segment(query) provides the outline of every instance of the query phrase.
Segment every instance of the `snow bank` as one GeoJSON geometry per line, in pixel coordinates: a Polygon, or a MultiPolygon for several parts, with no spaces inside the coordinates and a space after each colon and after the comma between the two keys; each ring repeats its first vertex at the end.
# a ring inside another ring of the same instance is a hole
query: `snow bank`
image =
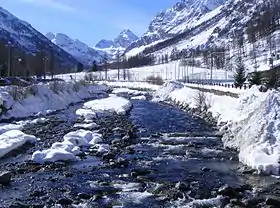
{"type": "Polygon", "coordinates": [[[184,87],[183,84],[179,83],[180,82],[171,81],[170,82],[166,82],[162,87],[158,89],[159,90],[155,92],[153,96],[153,100],[152,101],[156,102],[163,101],[167,100],[171,92],[176,91],[174,90],[180,89],[184,87]]]}
{"type": "Polygon", "coordinates": [[[13,150],[18,148],[23,145],[27,142],[35,142],[36,140],[37,139],[33,136],[25,134],[22,132],[18,130],[10,130],[0,135],[0,157],[2,157],[13,150]]]}
{"type": "Polygon", "coordinates": [[[226,127],[230,129],[230,134],[226,134],[223,140],[226,146],[236,148],[240,151],[239,156],[241,162],[259,171],[259,173],[273,174],[278,175],[280,174],[279,169],[280,163],[279,165],[280,151],[279,147],[280,137],[280,93],[274,90],[263,93],[259,92],[258,89],[255,87],[242,96],[239,100],[239,105],[231,122],[226,127]]]}
{"type": "Polygon", "coordinates": [[[90,101],[84,104],[82,109],[78,109],[76,112],[77,115],[83,116],[86,118],[90,118],[102,116],[107,114],[116,113],[122,115],[124,115],[132,106],[131,102],[125,98],[114,96],[108,98],[90,101]]]}
{"type": "Polygon", "coordinates": [[[65,135],[64,137],[64,141],[55,143],[48,149],[34,152],[31,159],[38,163],[50,162],[63,161],[73,161],[77,160],[76,155],[80,154],[83,150],[83,149],[99,143],[102,142],[102,135],[100,134],[89,131],[83,130],[76,130],[78,131],[71,132],[65,135]]]}
{"type": "Polygon", "coordinates": [[[148,93],[146,92],[135,90],[130,89],[126,88],[117,88],[113,90],[112,93],[117,94],[121,93],[125,93],[129,95],[139,96],[140,95],[144,95],[148,93]]]}
{"type": "Polygon", "coordinates": [[[147,98],[143,95],[141,96],[139,96],[131,97],[131,100],[146,100],[147,98]]]}
{"type": "Polygon", "coordinates": [[[112,81],[114,82],[106,81],[101,81],[96,83],[102,84],[109,85],[107,86],[114,87],[125,88],[136,89],[140,89],[151,90],[155,91],[159,89],[160,87],[160,86],[147,83],[148,82],[133,82],[135,81],[130,82],[112,81]]]}
{"type": "Polygon", "coordinates": [[[28,88],[20,88],[17,92],[18,96],[12,95],[12,91],[16,89],[12,87],[0,87],[0,100],[4,100],[3,101],[4,108],[9,110],[4,114],[0,115],[0,119],[21,118],[39,114],[40,113],[46,113],[52,110],[60,110],[66,108],[69,104],[79,102],[87,98],[98,97],[104,97],[105,92],[109,90],[108,86],[100,85],[93,85],[85,86],[78,83],[67,83],[62,82],[54,84],[55,83],[44,84],[40,84],[32,86],[28,88]]]}
{"type": "MultiPolygon", "coordinates": [[[[206,101],[210,106],[208,111],[212,112],[213,116],[217,118],[219,124],[223,124],[221,131],[227,131],[223,139],[225,146],[239,150],[239,158],[241,162],[259,171],[259,173],[263,173],[279,175],[280,174],[279,169],[280,149],[279,145],[280,141],[280,93],[274,90],[269,91],[265,93],[260,92],[257,87],[253,87],[244,93],[240,93],[240,98],[234,98],[227,96],[219,96],[209,93],[205,93],[206,101]]],[[[187,105],[191,108],[196,108],[196,96],[199,91],[186,87],[182,88],[178,88],[167,85],[154,94],[157,101],[171,99],[182,104],[187,105]]]]}

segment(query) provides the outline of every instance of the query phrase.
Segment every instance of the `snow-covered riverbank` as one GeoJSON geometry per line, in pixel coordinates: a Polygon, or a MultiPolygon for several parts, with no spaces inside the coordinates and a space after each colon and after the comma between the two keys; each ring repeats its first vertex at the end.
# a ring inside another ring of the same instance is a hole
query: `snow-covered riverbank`
{"type": "Polygon", "coordinates": [[[49,113],[56,110],[60,110],[65,108],[72,103],[80,102],[85,99],[94,98],[102,98],[109,88],[104,85],[85,85],[81,83],[76,83],[57,82],[53,83],[33,85],[33,86],[25,88],[9,87],[0,87],[0,119],[21,118],[43,114],[49,113]]]}
{"type": "Polygon", "coordinates": [[[279,163],[280,153],[279,149],[280,131],[279,123],[280,119],[280,93],[275,90],[271,90],[265,93],[260,92],[257,87],[253,87],[245,92],[240,94],[240,98],[234,98],[227,96],[219,96],[209,93],[203,93],[203,95],[199,95],[199,91],[182,86],[180,83],[171,82],[166,84],[154,94],[154,101],[163,101],[172,100],[181,105],[187,106],[190,108],[197,108],[200,103],[199,96],[202,96],[205,102],[208,107],[207,111],[212,113],[221,127],[221,131],[225,132],[223,140],[225,146],[237,149],[239,152],[239,158],[241,162],[255,169],[260,173],[279,175],[279,163]]]}

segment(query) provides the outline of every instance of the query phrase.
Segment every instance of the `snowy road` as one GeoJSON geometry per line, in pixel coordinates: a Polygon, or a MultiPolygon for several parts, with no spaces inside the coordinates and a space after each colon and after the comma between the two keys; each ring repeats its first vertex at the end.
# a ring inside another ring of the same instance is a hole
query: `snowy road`
{"type": "MultiPolygon", "coordinates": [[[[149,100],[132,100],[133,107],[127,115],[119,114],[104,115],[104,117],[92,118],[91,123],[85,124],[83,119],[76,115],[76,110],[82,108],[83,104],[79,104],[72,106],[67,109],[48,116],[46,122],[27,125],[23,130],[24,133],[33,135],[41,139],[35,144],[28,144],[0,159],[0,169],[11,171],[13,178],[10,186],[0,188],[0,207],[53,207],[59,205],[55,207],[203,207],[230,207],[236,205],[242,207],[264,207],[268,203],[277,203],[269,196],[276,195],[278,188],[277,179],[270,177],[252,175],[252,171],[243,167],[238,161],[237,153],[224,148],[215,128],[177,108],[163,104],[150,102],[149,100]],[[82,127],[102,135],[103,141],[89,148],[81,149],[77,157],[77,161],[39,164],[29,159],[34,151],[49,148],[56,142],[61,142],[67,133],[75,131],[82,127]]],[[[129,95],[128,92],[115,90],[118,94],[129,98],[135,96],[135,91],[129,95]]],[[[149,98],[148,92],[142,92],[137,94],[144,95],[149,98]]]]}

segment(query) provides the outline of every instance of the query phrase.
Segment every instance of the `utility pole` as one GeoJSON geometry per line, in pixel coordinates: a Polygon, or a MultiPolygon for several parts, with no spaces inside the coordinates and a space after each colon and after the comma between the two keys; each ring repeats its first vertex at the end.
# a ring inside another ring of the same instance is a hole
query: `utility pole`
{"type": "Polygon", "coordinates": [[[210,79],[212,85],[213,82],[213,52],[211,52],[211,62],[210,75],[210,79]]]}
{"type": "Polygon", "coordinates": [[[46,57],[42,60],[44,60],[44,79],[46,79],[47,63],[48,59],[48,57],[46,57]]]}
{"type": "Polygon", "coordinates": [[[10,77],[11,76],[11,72],[12,58],[12,49],[10,45],[8,45],[8,67],[7,76],[10,77]]]}

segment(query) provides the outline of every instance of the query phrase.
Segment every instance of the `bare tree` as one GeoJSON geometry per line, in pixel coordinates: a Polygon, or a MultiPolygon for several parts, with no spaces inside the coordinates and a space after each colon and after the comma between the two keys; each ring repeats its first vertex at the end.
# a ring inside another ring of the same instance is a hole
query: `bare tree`
{"type": "Polygon", "coordinates": [[[118,76],[118,80],[120,80],[120,50],[118,49],[116,53],[116,60],[117,64],[118,76]]]}

